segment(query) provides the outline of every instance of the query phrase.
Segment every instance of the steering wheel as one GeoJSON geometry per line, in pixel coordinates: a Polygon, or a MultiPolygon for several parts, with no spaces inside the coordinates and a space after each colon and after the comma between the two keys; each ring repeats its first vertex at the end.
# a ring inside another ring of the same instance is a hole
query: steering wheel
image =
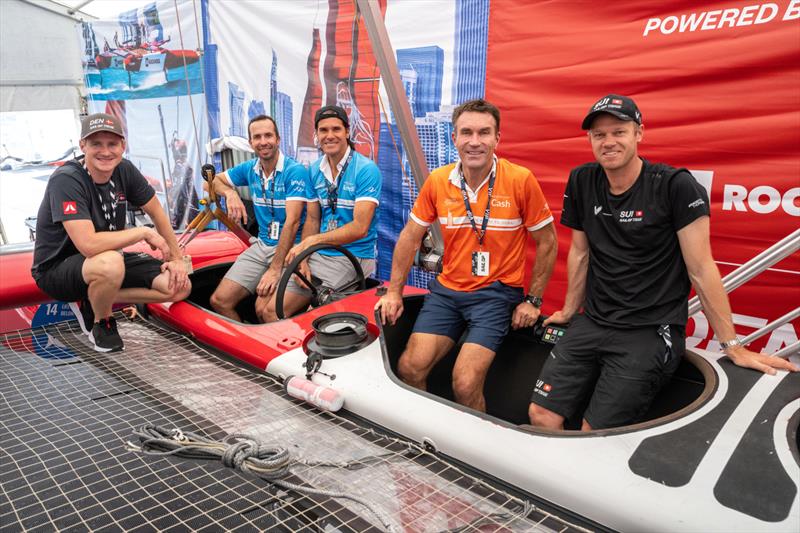
{"type": "Polygon", "coordinates": [[[296,274],[311,292],[311,306],[318,307],[366,289],[366,282],[362,267],[355,256],[348,250],[338,245],[318,244],[308,248],[296,256],[285,269],[276,289],[275,310],[276,314],[279,319],[285,318],[283,305],[285,293],[291,276],[296,274]],[[340,287],[330,288],[323,285],[321,281],[312,274],[310,281],[299,271],[299,264],[312,254],[322,249],[331,249],[342,253],[350,262],[356,274],[355,280],[340,287]]]}

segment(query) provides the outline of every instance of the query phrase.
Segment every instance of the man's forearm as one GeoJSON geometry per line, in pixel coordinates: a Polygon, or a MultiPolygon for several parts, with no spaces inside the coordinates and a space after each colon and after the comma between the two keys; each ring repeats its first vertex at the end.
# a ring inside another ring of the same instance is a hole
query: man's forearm
{"type": "Polygon", "coordinates": [[[388,290],[401,293],[406,283],[407,278],[418,250],[421,244],[421,239],[417,240],[404,229],[401,233],[395,246],[393,253],[390,283],[388,290]]]}
{"type": "Polygon", "coordinates": [[[289,249],[293,246],[299,225],[299,219],[287,219],[283,227],[280,235],[278,244],[275,250],[275,253],[269,268],[276,272],[279,272],[283,265],[284,261],[289,249]]]}
{"type": "Polygon", "coordinates": [[[140,227],[136,227],[123,230],[95,232],[91,238],[86,240],[87,248],[78,250],[87,257],[93,257],[101,253],[112,250],[120,250],[128,246],[138,243],[144,239],[144,231],[148,228],[140,227]]]}
{"type": "Polygon", "coordinates": [[[316,234],[309,237],[306,243],[308,247],[319,244],[338,245],[348,244],[364,237],[366,234],[357,222],[350,222],[334,230],[316,234]]]}
{"type": "Polygon", "coordinates": [[[540,238],[537,243],[535,259],[532,271],[530,284],[528,294],[538,296],[542,296],[552,275],[557,255],[557,241],[554,230],[547,233],[547,238],[540,238]]]}
{"type": "Polygon", "coordinates": [[[568,277],[567,292],[562,310],[571,315],[579,311],[584,301],[588,269],[589,255],[588,251],[582,251],[575,248],[571,247],[568,257],[567,265],[568,277]]]}
{"type": "Polygon", "coordinates": [[[213,181],[213,186],[214,192],[218,195],[224,195],[228,192],[237,190],[231,185],[228,182],[227,174],[223,173],[215,177],[213,181]]]}
{"type": "Polygon", "coordinates": [[[733,339],[736,335],[732,320],[731,309],[729,299],[725,292],[717,266],[713,262],[709,265],[704,265],[702,270],[699,274],[691,276],[692,283],[703,307],[703,311],[718,340],[724,342],[733,339]]]}

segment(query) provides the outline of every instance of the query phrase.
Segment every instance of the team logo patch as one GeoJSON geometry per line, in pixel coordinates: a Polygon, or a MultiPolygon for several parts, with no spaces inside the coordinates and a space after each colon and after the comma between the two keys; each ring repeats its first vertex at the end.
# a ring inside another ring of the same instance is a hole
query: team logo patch
{"type": "Polygon", "coordinates": [[[77,207],[75,201],[64,201],[62,204],[63,215],[72,215],[77,214],[77,207]]]}
{"type": "Polygon", "coordinates": [[[538,394],[544,397],[547,397],[552,389],[552,387],[550,384],[546,383],[542,380],[537,380],[536,385],[534,391],[538,394]]]}
{"type": "Polygon", "coordinates": [[[619,212],[619,223],[631,223],[642,222],[644,215],[643,211],[639,210],[623,210],[619,212]]]}

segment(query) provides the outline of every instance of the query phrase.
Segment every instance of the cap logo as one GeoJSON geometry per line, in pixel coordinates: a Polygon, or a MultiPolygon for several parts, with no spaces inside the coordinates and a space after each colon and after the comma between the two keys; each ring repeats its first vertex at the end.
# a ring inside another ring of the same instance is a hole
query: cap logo
{"type": "Polygon", "coordinates": [[[596,110],[607,105],[609,103],[610,99],[606,97],[602,99],[595,104],[593,109],[596,110]]]}
{"type": "Polygon", "coordinates": [[[621,105],[623,104],[622,100],[620,99],[612,99],[611,102],[612,104],[621,105]]]}
{"type": "MultiPolygon", "coordinates": [[[[95,118],[97,119],[93,119],[89,122],[89,126],[92,127],[98,125],[100,125],[104,123],[104,119],[102,118],[95,118]]],[[[110,124],[114,124],[113,123],[109,121],[110,124]]]]}

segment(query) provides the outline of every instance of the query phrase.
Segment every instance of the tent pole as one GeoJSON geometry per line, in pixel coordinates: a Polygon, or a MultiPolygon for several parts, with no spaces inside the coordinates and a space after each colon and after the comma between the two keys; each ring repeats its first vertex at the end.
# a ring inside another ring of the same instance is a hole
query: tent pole
{"type": "MultiPolygon", "coordinates": [[[[390,102],[393,113],[409,162],[413,176],[419,191],[428,175],[429,171],[409,104],[404,91],[399,71],[392,46],[383,19],[378,0],[356,0],[358,9],[364,20],[370,40],[390,102]]],[[[443,251],[443,242],[438,221],[431,226],[431,237],[434,250],[439,252],[443,251]]]]}

